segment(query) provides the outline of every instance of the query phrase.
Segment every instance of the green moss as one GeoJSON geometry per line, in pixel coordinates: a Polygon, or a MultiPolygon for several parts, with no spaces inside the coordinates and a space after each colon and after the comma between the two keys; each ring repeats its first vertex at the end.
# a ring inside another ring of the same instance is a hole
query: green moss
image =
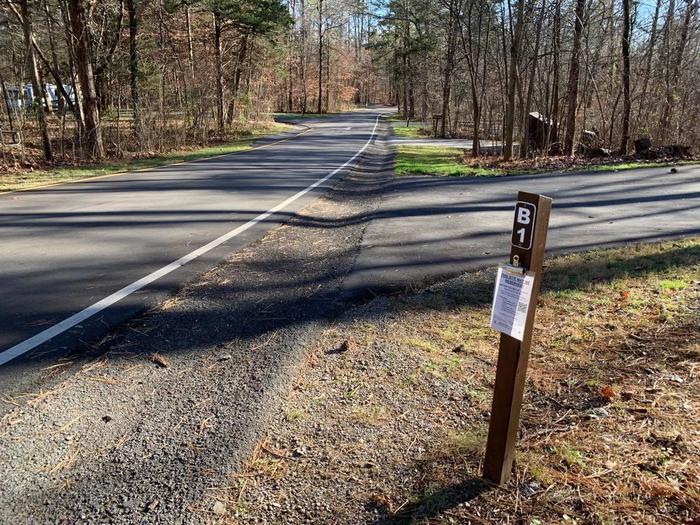
{"type": "Polygon", "coordinates": [[[568,444],[564,443],[565,444],[558,445],[555,449],[556,454],[570,467],[585,467],[586,464],[584,458],[583,454],[578,450],[572,447],[568,444]]]}
{"type": "Polygon", "coordinates": [[[404,340],[406,344],[411,346],[425,351],[431,353],[438,352],[439,348],[432,342],[417,338],[408,338],[404,340]]]}
{"type": "Polygon", "coordinates": [[[285,412],[285,419],[289,422],[293,422],[299,420],[303,418],[303,413],[301,410],[297,409],[290,409],[285,412]]]}
{"type": "Polygon", "coordinates": [[[688,287],[689,283],[684,280],[678,279],[672,279],[670,280],[663,280],[658,282],[659,288],[664,291],[679,291],[684,289],[688,287]]]}
{"type": "Polygon", "coordinates": [[[460,457],[466,454],[476,454],[481,452],[485,446],[486,440],[485,432],[483,428],[479,428],[475,430],[465,430],[450,432],[447,436],[443,444],[443,454],[455,457],[460,457]]]}

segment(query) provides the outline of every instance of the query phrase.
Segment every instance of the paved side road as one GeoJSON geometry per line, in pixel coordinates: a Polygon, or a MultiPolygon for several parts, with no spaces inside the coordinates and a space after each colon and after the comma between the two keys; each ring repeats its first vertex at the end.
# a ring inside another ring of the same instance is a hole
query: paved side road
{"type": "Polygon", "coordinates": [[[356,218],[369,223],[354,271],[344,286],[346,295],[365,294],[368,287],[375,293],[398,290],[458,274],[466,270],[504,262],[509,252],[509,237],[514,205],[519,190],[544,194],[554,199],[547,249],[549,254],[631,243],[700,235],[700,166],[678,166],[675,174],[668,168],[652,168],[613,172],[570,173],[525,176],[477,178],[411,177],[395,179],[387,186],[382,207],[372,215],[356,218]]]}

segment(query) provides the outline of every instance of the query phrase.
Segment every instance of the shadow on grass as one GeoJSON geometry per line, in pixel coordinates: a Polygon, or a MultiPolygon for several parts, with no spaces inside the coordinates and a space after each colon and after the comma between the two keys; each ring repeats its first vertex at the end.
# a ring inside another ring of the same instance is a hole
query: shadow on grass
{"type": "MultiPolygon", "coordinates": [[[[159,313],[162,324],[190,326],[193,322],[210,328],[197,338],[189,329],[182,345],[167,345],[167,352],[188,351],[223,344],[240,337],[255,337],[271,330],[331,317],[356,302],[363,302],[383,292],[366,279],[352,289],[346,285],[347,297],[340,296],[335,288],[323,294],[309,295],[308,290],[318,290],[346,277],[353,270],[357,253],[355,244],[337,245],[331,262],[326,254],[305,253],[288,255],[281,250],[266,252],[245,264],[255,275],[248,280],[237,278],[208,286],[208,297],[222,297],[221,304],[213,305],[206,311],[168,311],[159,313]],[[274,295],[275,304],[261,317],[258,300],[274,295]],[[235,297],[236,308],[232,310],[228,303],[235,297]]],[[[35,214],[12,213],[0,218],[8,231],[4,236],[26,236],[29,228],[71,228],[76,237],[93,228],[129,229],[133,236],[158,226],[175,227],[184,223],[190,228],[199,223],[242,222],[259,214],[265,208],[233,211],[223,208],[214,210],[204,209],[196,212],[164,209],[132,216],[127,212],[90,211],[35,214]]],[[[572,290],[594,283],[613,280],[628,275],[639,275],[674,266],[686,266],[700,261],[700,246],[681,241],[658,253],[658,247],[649,249],[628,247],[621,252],[598,252],[557,260],[545,273],[544,290],[572,290]]],[[[306,230],[299,238],[321,237],[354,226],[362,226],[371,221],[461,213],[512,211],[512,202],[505,197],[496,197],[442,207],[417,204],[395,210],[370,207],[361,211],[330,217],[321,213],[297,214],[292,211],[281,211],[266,219],[266,228],[282,223],[306,230]]],[[[436,248],[429,259],[389,261],[378,258],[362,270],[370,274],[390,268],[398,273],[429,273],[430,279],[420,281],[416,288],[452,277],[469,269],[494,265],[504,259],[498,255],[466,250],[455,259],[440,253],[439,244],[467,238],[485,242],[501,233],[489,230],[434,241],[436,248]]],[[[345,203],[377,198],[385,194],[387,185],[391,184],[393,155],[388,151],[364,156],[361,168],[348,174],[346,181],[327,190],[327,200],[345,203]]],[[[462,306],[490,304],[493,290],[493,272],[473,272],[433,293],[429,290],[419,298],[401,297],[406,309],[444,309],[462,306]]],[[[104,333],[104,327],[127,319],[143,309],[145,300],[134,294],[131,304],[125,300],[89,323],[82,324],[82,334],[87,334],[86,326],[95,326],[95,332],[104,333]]],[[[42,309],[35,307],[37,319],[64,319],[74,312],[65,305],[54,301],[42,309]]],[[[55,268],[51,277],[54,288],[71,289],[76,285],[73,267],[55,268]]],[[[139,182],[139,191],[152,192],[155,198],[172,183],[171,178],[139,182]]],[[[270,173],[260,182],[253,173],[240,191],[255,193],[270,187],[270,173]]],[[[53,339],[51,349],[75,348],[75,334],[66,332],[64,340],[53,339]]],[[[173,282],[159,281],[148,288],[148,292],[173,293],[173,282]]],[[[34,276],[20,268],[13,275],[5,271],[8,282],[20,282],[34,276]]],[[[192,181],[182,184],[186,190],[197,190],[213,183],[192,177],[192,181]]],[[[198,165],[201,171],[223,169],[223,161],[211,161],[198,165]]],[[[104,271],[96,262],[81,263],[85,273],[104,271]]],[[[671,207],[696,194],[687,191],[673,196],[671,207]]],[[[416,191],[433,192],[435,181],[421,181],[416,191]]],[[[220,191],[230,191],[227,177],[214,178],[220,191]]],[[[305,185],[293,180],[283,186],[283,192],[294,191],[305,185]]],[[[102,191],[123,191],[120,185],[104,182],[102,191]]],[[[592,245],[585,240],[565,250],[585,250],[592,245]]],[[[42,305],[42,288],[30,291],[38,297],[33,304],[42,305]]],[[[559,205],[565,209],[587,204],[573,201],[559,205]]],[[[50,353],[40,353],[34,358],[45,360],[56,358],[50,353]]],[[[255,169],[268,169],[267,160],[261,159],[255,169]]],[[[321,138],[306,135],[303,143],[313,143],[321,138]]],[[[665,201],[671,197],[657,194],[653,199],[665,201]]],[[[602,202],[617,203],[606,194],[602,202]]],[[[388,291],[403,292],[405,285],[388,291]]],[[[631,242],[628,236],[615,242],[631,242]]],[[[645,240],[643,231],[635,240],[645,240]]],[[[601,199],[587,205],[601,205],[601,199]]],[[[366,139],[366,133],[354,137],[366,139]]],[[[23,327],[16,321],[18,333],[23,327]]],[[[344,233],[332,239],[343,239],[344,233]]],[[[290,158],[300,154],[292,151],[290,158]]]]}
{"type": "Polygon", "coordinates": [[[367,509],[378,511],[379,517],[371,523],[375,525],[384,524],[396,525],[409,524],[436,517],[449,510],[471,501],[495,487],[481,478],[472,477],[458,483],[446,486],[428,494],[414,501],[396,512],[391,512],[384,504],[374,501],[367,504],[367,509]]]}
{"type": "MultiPolygon", "coordinates": [[[[599,250],[564,256],[560,259],[550,262],[544,273],[542,288],[542,292],[556,292],[580,290],[598,284],[609,283],[630,277],[643,277],[650,274],[668,272],[676,268],[681,269],[700,264],[700,245],[691,241],[679,241],[670,249],[659,252],[656,245],[638,247],[632,246],[620,249],[599,250]]],[[[481,306],[490,304],[493,292],[494,270],[466,274],[462,283],[451,286],[428,289],[417,302],[407,299],[406,308],[445,309],[457,306],[481,306]]]]}
{"type": "Polygon", "coordinates": [[[571,261],[560,263],[546,270],[543,285],[544,290],[564,290],[581,288],[591,284],[607,282],[629,277],[638,277],[653,273],[662,272],[678,268],[690,266],[700,263],[700,244],[686,244],[682,241],[675,243],[671,249],[660,252],[646,253],[640,253],[633,247],[626,249],[631,252],[630,256],[611,255],[609,251],[598,250],[570,257],[571,261]]]}

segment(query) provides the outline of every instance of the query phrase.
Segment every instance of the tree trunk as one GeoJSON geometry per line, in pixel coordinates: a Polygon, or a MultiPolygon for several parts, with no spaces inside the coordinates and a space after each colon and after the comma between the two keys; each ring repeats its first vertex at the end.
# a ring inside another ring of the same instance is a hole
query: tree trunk
{"type": "Polygon", "coordinates": [[[301,111],[302,114],[306,114],[308,107],[308,92],[306,74],[306,56],[307,30],[306,15],[305,0],[300,0],[301,36],[300,68],[300,80],[302,92],[301,111]]]}
{"type": "Polygon", "coordinates": [[[133,118],[133,128],[138,137],[141,131],[139,96],[138,83],[138,61],[137,42],[138,24],[135,0],[127,0],[127,5],[129,21],[129,61],[130,79],[131,99],[133,118]]]}
{"type": "Polygon", "coordinates": [[[409,122],[412,116],[409,111],[409,81],[410,69],[408,63],[408,45],[410,33],[410,28],[407,20],[403,25],[403,29],[402,48],[401,52],[402,58],[402,90],[403,112],[403,117],[409,122]]]}
{"type": "Polygon", "coordinates": [[[542,27],[545,14],[545,0],[542,0],[542,7],[537,21],[535,33],[536,36],[534,50],[531,62],[524,108],[523,114],[521,134],[521,140],[519,156],[524,159],[528,157],[529,153],[531,138],[529,133],[530,129],[529,122],[529,115],[531,111],[532,101],[534,94],[534,89],[536,71],[538,66],[542,27]]]}
{"type": "Polygon", "coordinates": [[[9,96],[6,90],[6,85],[3,76],[0,70],[0,92],[2,92],[3,100],[11,132],[15,130],[13,114],[13,111],[11,107],[10,102],[9,96]]]}
{"type": "Polygon", "coordinates": [[[622,0],[623,12],[622,56],[623,62],[622,80],[623,92],[622,136],[621,134],[620,154],[627,155],[630,137],[630,122],[631,104],[630,81],[630,41],[631,33],[630,10],[630,0],[622,0]]]}
{"type": "Polygon", "coordinates": [[[73,91],[74,105],[74,113],[77,124],[77,140],[82,150],[83,144],[83,137],[85,133],[85,114],[81,87],[76,65],[76,47],[74,43],[70,10],[66,0],[62,0],[62,14],[64,25],[64,31],[66,46],[68,50],[68,61],[71,86],[73,91]]]}
{"type": "Polygon", "coordinates": [[[222,31],[220,14],[214,12],[214,38],[216,73],[216,96],[218,133],[221,138],[224,134],[225,124],[223,92],[224,88],[222,60],[222,48],[221,35],[222,31]]]}
{"type": "Polygon", "coordinates": [[[24,37],[26,49],[26,53],[34,96],[34,105],[39,125],[42,141],[43,155],[45,160],[50,162],[53,158],[51,143],[48,130],[48,124],[46,114],[42,106],[43,92],[43,87],[40,79],[33,42],[33,32],[31,16],[29,11],[28,0],[22,0],[20,5],[22,17],[24,37]]]}
{"type": "MultiPolygon", "coordinates": [[[[73,99],[72,101],[63,88],[61,80],[61,83],[55,74],[54,77],[61,86],[61,91],[74,116],[76,123],[76,142],[80,143],[82,149],[82,138],[84,134],[85,122],[83,104],[80,87],[75,65],[75,47],[73,43],[69,9],[65,0],[62,0],[61,9],[64,26],[64,37],[68,53],[69,76],[73,99]]],[[[38,52],[41,57],[41,51],[38,52]]]]}
{"type": "Polygon", "coordinates": [[[246,60],[248,53],[248,45],[249,37],[248,33],[245,33],[242,38],[239,50],[234,74],[233,91],[229,105],[229,110],[227,118],[227,125],[230,126],[233,122],[235,115],[235,107],[240,87],[240,83],[242,72],[242,67],[246,60]]]}
{"type": "Polygon", "coordinates": [[[524,14],[524,0],[517,0],[516,15],[516,22],[510,48],[510,66],[507,89],[507,103],[504,128],[505,137],[504,160],[508,161],[511,160],[513,153],[513,140],[515,121],[515,105],[516,87],[519,63],[519,59],[522,36],[522,30],[524,14]]]}
{"type": "Polygon", "coordinates": [[[68,0],[73,45],[75,52],[76,63],[83,99],[83,107],[85,123],[83,141],[87,147],[89,157],[96,161],[101,161],[105,156],[99,112],[92,65],[92,45],[87,25],[86,14],[81,0],[68,0]]]}
{"type": "Polygon", "coordinates": [[[54,72],[58,72],[59,68],[58,63],[58,59],[53,34],[54,32],[47,0],[44,0],[43,4],[47,31],[48,35],[52,69],[50,72],[54,78],[56,84],[57,110],[62,114],[65,110],[66,102],[71,102],[66,98],[64,98],[64,92],[62,84],[54,72]]]}
{"type": "Polygon", "coordinates": [[[195,79],[194,53],[193,46],[193,39],[191,21],[191,8],[188,4],[185,9],[186,19],[187,40],[188,50],[188,58],[190,74],[192,81],[196,80],[195,79]]]}
{"type": "Polygon", "coordinates": [[[578,102],[578,88],[580,69],[580,58],[581,40],[584,29],[585,6],[586,0],[577,0],[575,11],[575,21],[573,43],[570,67],[569,71],[567,101],[566,127],[564,145],[564,153],[568,155],[573,155],[575,151],[576,122],[576,118],[578,102]]]}
{"type": "Polygon", "coordinates": [[[293,52],[296,20],[295,19],[296,11],[295,0],[290,0],[288,4],[288,8],[291,20],[288,35],[288,46],[287,69],[287,111],[293,111],[294,101],[294,67],[293,52]]]}
{"type": "Polygon", "coordinates": [[[547,151],[552,141],[559,141],[558,137],[560,124],[560,63],[561,41],[561,0],[555,0],[555,9],[553,23],[552,62],[553,73],[552,86],[552,103],[550,115],[548,116],[552,122],[552,126],[548,128],[548,132],[544,147],[547,151]]]}
{"type": "MultiPolygon", "coordinates": [[[[477,158],[480,154],[480,126],[482,97],[484,93],[484,88],[486,76],[486,58],[484,62],[484,70],[483,75],[479,81],[481,53],[488,56],[488,25],[486,37],[482,44],[482,38],[483,16],[484,10],[482,6],[477,7],[479,11],[476,34],[473,30],[472,11],[475,4],[470,4],[465,17],[457,16],[457,22],[460,26],[460,37],[465,58],[468,66],[469,80],[472,108],[472,156],[477,158]],[[478,89],[479,82],[481,86],[481,95],[478,89]],[[476,35],[476,44],[472,41],[476,35]],[[468,35],[468,40],[465,36],[465,31],[468,35]]],[[[459,7],[459,12],[463,11],[461,1],[459,7]]]]}
{"type": "Polygon", "coordinates": [[[324,108],[324,112],[328,113],[331,109],[330,105],[331,73],[331,65],[330,60],[331,52],[330,39],[326,38],[326,54],[325,58],[326,64],[325,75],[326,83],[324,108]]]}
{"type": "Polygon", "coordinates": [[[450,102],[452,78],[452,74],[454,66],[455,44],[455,33],[456,25],[454,9],[455,10],[454,1],[451,1],[449,7],[449,15],[447,33],[445,68],[443,78],[442,107],[442,118],[440,128],[440,137],[445,139],[446,135],[448,116],[450,112],[450,102]]]}
{"type": "Polygon", "coordinates": [[[323,0],[318,0],[318,28],[319,33],[318,46],[318,90],[317,113],[322,113],[323,87],[323,46],[324,42],[323,19],[323,0]]]}
{"type": "Polygon", "coordinates": [[[673,106],[677,97],[677,90],[682,70],[681,70],[685,49],[687,42],[691,23],[696,5],[695,0],[686,0],[687,5],[678,43],[671,59],[671,65],[669,75],[670,80],[667,87],[661,120],[661,138],[667,140],[670,138],[670,126],[673,113],[673,106]]]}
{"type": "Polygon", "coordinates": [[[663,0],[657,0],[651,26],[647,53],[646,58],[645,70],[642,89],[639,99],[639,107],[638,111],[640,119],[645,118],[642,124],[648,133],[649,113],[648,109],[642,118],[642,109],[646,107],[649,83],[651,75],[654,55],[658,34],[658,23],[661,6],[663,0]]]}
{"type": "Polygon", "coordinates": [[[159,150],[163,150],[165,136],[167,132],[166,103],[166,75],[168,63],[166,57],[166,42],[164,16],[166,14],[165,3],[166,0],[160,0],[158,7],[158,28],[159,30],[158,45],[160,53],[163,58],[160,67],[159,111],[160,115],[160,133],[158,134],[159,144],[159,150]]]}

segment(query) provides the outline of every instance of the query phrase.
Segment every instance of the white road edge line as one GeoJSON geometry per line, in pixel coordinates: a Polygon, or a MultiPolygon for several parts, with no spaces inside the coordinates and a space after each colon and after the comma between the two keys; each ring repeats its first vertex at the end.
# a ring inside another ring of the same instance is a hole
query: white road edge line
{"type": "Polygon", "coordinates": [[[32,337],[0,353],[0,366],[28,352],[95,315],[121,300],[199,257],[249,229],[279,211],[325,182],[350,165],[367,149],[374,137],[381,115],[377,115],[371,135],[365,145],[346,162],[327,175],[265,212],[244,224],[213,240],[207,244],[191,252],[171,263],[132,283],[32,337]]]}

